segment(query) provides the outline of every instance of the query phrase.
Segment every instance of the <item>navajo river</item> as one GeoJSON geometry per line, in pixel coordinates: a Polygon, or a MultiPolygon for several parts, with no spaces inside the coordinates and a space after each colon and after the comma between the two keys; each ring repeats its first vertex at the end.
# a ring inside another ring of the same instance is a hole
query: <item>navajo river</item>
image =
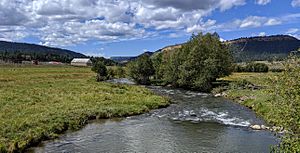
{"type": "Polygon", "coordinates": [[[250,110],[237,104],[223,98],[217,98],[210,94],[162,87],[148,87],[158,94],[168,96],[171,98],[172,103],[169,107],[152,111],[146,114],[120,119],[99,120],[91,123],[81,130],[65,134],[58,139],[44,142],[38,147],[32,148],[29,150],[37,153],[44,152],[54,153],[61,152],[79,152],[83,153],[106,152],[252,152],[269,152],[271,146],[279,142],[278,138],[272,133],[268,131],[254,131],[248,127],[253,124],[265,124],[262,120],[256,117],[254,113],[250,110]]]}

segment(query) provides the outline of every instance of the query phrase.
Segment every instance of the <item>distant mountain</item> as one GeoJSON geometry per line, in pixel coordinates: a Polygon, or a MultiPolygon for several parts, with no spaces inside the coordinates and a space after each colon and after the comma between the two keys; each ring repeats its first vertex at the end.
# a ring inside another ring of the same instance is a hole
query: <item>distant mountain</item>
{"type": "Polygon", "coordinates": [[[237,62],[245,61],[260,60],[270,60],[275,59],[279,60],[287,57],[291,51],[293,51],[297,50],[300,46],[300,40],[294,37],[287,35],[275,35],[273,36],[252,37],[246,38],[241,38],[228,41],[225,42],[230,48],[233,52],[235,58],[237,62]]]}
{"type": "MultiPolygon", "coordinates": [[[[290,53],[292,51],[298,50],[299,47],[300,49],[300,40],[294,37],[287,35],[276,35],[272,36],[253,37],[245,38],[241,38],[228,41],[224,42],[224,44],[228,45],[230,50],[233,52],[233,55],[236,62],[244,62],[258,60],[280,60],[286,58],[290,53]]],[[[155,52],[167,52],[175,50],[173,49],[181,48],[183,44],[178,44],[176,45],[168,46],[161,49],[155,52]]]]}
{"type": "Polygon", "coordinates": [[[50,47],[33,44],[12,42],[0,41],[0,60],[18,62],[24,60],[28,60],[49,61],[69,62],[74,58],[81,58],[86,57],[85,55],[68,50],[64,49],[50,47]]]}
{"type": "Polygon", "coordinates": [[[125,64],[133,60],[134,60],[143,55],[146,54],[150,56],[154,54],[156,52],[152,52],[146,51],[148,52],[145,52],[137,56],[114,56],[110,58],[112,60],[119,63],[124,64],[125,64]]]}
{"type": "MultiPolygon", "coordinates": [[[[241,38],[228,41],[224,42],[224,44],[228,45],[230,50],[233,52],[233,55],[236,62],[244,62],[258,60],[280,60],[287,57],[290,53],[292,51],[298,50],[300,47],[300,40],[294,37],[287,35],[275,35],[273,36],[252,37],[246,38],[241,38]]],[[[153,55],[163,52],[169,52],[182,47],[183,44],[178,44],[165,47],[154,52],[146,52],[138,56],[124,57],[112,57],[111,59],[117,62],[124,63],[131,61],[144,54],[153,55]]]]}
{"type": "Polygon", "coordinates": [[[133,60],[137,58],[136,56],[112,56],[114,57],[110,57],[110,59],[116,62],[123,64],[133,60]]]}

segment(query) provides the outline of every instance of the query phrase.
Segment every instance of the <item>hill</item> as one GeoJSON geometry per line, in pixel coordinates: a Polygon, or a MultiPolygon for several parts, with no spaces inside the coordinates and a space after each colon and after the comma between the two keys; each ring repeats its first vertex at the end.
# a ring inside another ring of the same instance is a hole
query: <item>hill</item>
{"type": "Polygon", "coordinates": [[[225,42],[230,48],[234,54],[235,60],[238,62],[244,61],[261,60],[272,60],[274,59],[279,60],[286,57],[290,54],[291,51],[293,51],[297,50],[300,46],[300,40],[294,37],[287,35],[276,35],[272,36],[253,37],[245,38],[241,38],[228,41],[225,42]]]}
{"type": "Polygon", "coordinates": [[[134,60],[143,55],[146,54],[150,56],[154,54],[156,52],[152,52],[146,51],[148,52],[145,52],[137,56],[114,56],[110,58],[112,60],[121,64],[125,64],[133,60],[134,60]]]}
{"type": "MultiPolygon", "coordinates": [[[[240,38],[224,42],[224,44],[228,45],[230,50],[233,52],[233,55],[236,62],[243,62],[263,60],[280,60],[287,57],[290,53],[292,51],[298,50],[300,47],[300,40],[294,37],[287,35],[275,35],[273,36],[265,36],[240,38]]],[[[144,54],[155,55],[162,52],[169,52],[181,47],[184,44],[177,44],[175,45],[168,46],[153,52],[146,52],[138,56],[124,57],[112,57],[111,59],[117,62],[124,63],[131,61],[144,54]]]]}
{"type": "MultiPolygon", "coordinates": [[[[234,58],[236,62],[244,62],[262,60],[280,60],[287,57],[289,55],[291,51],[295,51],[299,49],[300,47],[300,40],[294,37],[287,35],[274,35],[272,36],[250,37],[244,38],[240,38],[224,42],[224,44],[228,45],[229,48],[233,53],[234,58]]],[[[180,47],[184,44],[178,44],[176,45],[168,46],[161,49],[155,52],[168,52],[180,47]]]]}
{"type": "Polygon", "coordinates": [[[0,60],[7,61],[15,62],[19,62],[23,60],[28,60],[49,61],[55,61],[62,62],[66,63],[71,61],[73,58],[77,58],[86,57],[85,55],[68,50],[64,49],[50,47],[33,44],[12,42],[0,41],[0,60]]]}

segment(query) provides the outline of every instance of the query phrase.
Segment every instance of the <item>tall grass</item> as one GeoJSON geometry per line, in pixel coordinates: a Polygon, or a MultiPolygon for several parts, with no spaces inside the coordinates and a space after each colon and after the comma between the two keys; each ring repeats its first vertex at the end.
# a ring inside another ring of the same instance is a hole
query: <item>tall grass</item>
{"type": "Polygon", "coordinates": [[[87,123],[89,119],[118,117],[139,114],[153,109],[168,105],[168,99],[155,95],[147,89],[137,86],[119,85],[100,82],[95,82],[95,74],[88,68],[83,68],[62,66],[58,67],[40,66],[0,66],[0,152],[5,152],[22,151],[29,146],[40,142],[41,140],[55,138],[61,133],[69,129],[78,129],[87,123]]]}
{"type": "Polygon", "coordinates": [[[235,73],[232,75],[222,79],[227,81],[231,81],[231,84],[237,84],[244,80],[251,83],[263,87],[258,90],[254,90],[250,88],[231,88],[236,86],[232,85],[226,92],[229,98],[231,98],[252,109],[259,115],[265,119],[271,126],[275,125],[283,128],[288,131],[284,136],[281,143],[279,147],[275,147],[275,150],[279,152],[300,152],[300,75],[300,59],[293,59],[288,61],[285,67],[285,71],[281,73],[235,73]],[[246,100],[240,101],[241,97],[246,100]]]}

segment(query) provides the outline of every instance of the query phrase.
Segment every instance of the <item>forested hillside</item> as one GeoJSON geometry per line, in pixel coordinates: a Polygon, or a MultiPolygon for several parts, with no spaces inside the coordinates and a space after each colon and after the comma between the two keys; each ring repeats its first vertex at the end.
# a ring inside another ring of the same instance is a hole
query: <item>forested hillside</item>
{"type": "Polygon", "coordinates": [[[293,51],[297,50],[300,46],[300,40],[294,37],[286,35],[276,35],[272,36],[254,37],[245,38],[241,38],[225,42],[230,48],[233,53],[234,57],[237,62],[247,61],[258,60],[271,60],[275,59],[279,60],[287,57],[291,51],[293,51]]]}
{"type": "Polygon", "coordinates": [[[64,49],[48,47],[39,45],[23,43],[0,41],[0,60],[14,62],[18,63],[19,62],[25,60],[29,60],[48,61],[52,61],[65,62],[63,63],[70,62],[73,58],[78,57],[86,57],[85,55],[68,50],[64,49]]]}

